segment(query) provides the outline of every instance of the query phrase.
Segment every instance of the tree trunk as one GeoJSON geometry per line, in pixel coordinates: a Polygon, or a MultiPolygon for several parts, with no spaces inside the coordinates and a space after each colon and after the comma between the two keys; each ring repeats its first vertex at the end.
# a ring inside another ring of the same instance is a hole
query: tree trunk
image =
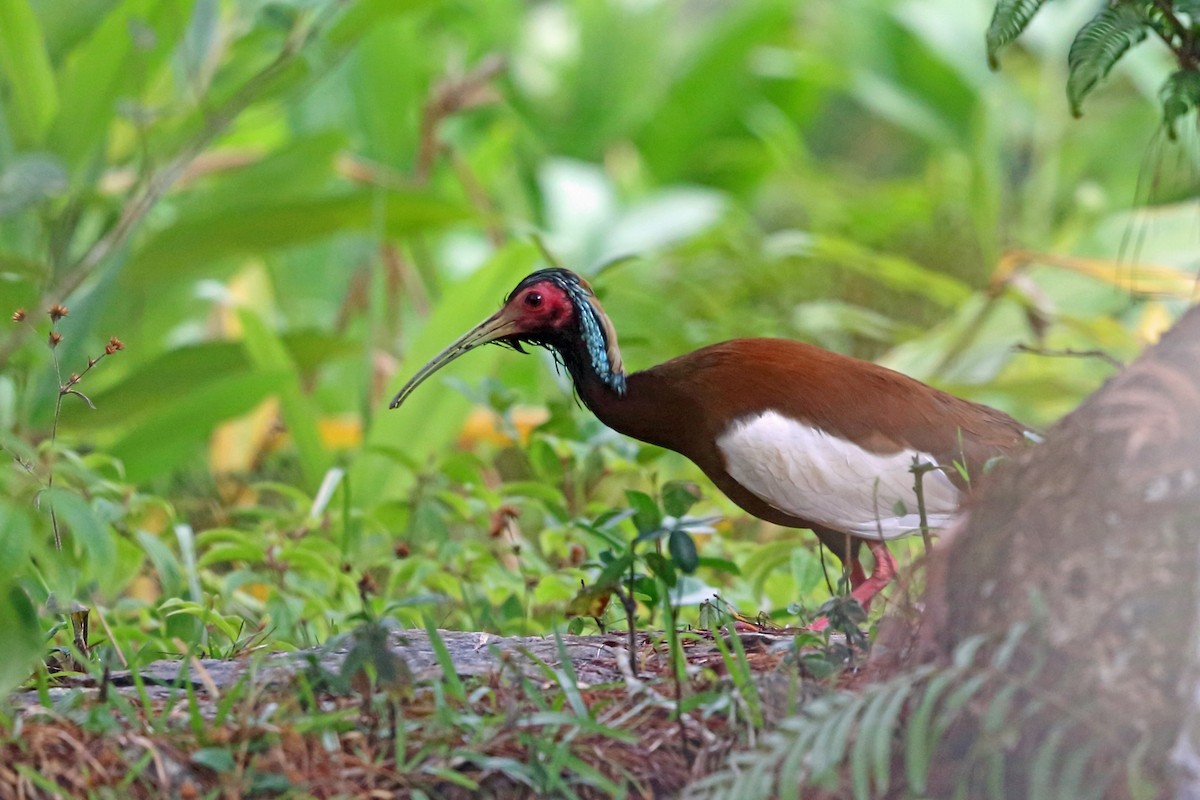
{"type": "MultiPolygon", "coordinates": [[[[1065,740],[1067,748],[1099,743],[1096,757],[1124,770],[1104,793],[1111,797],[1137,793],[1139,785],[1156,787],[1159,796],[1170,796],[1172,762],[1180,798],[1200,781],[1200,641],[1197,634],[1200,605],[1196,584],[1200,559],[1200,308],[1192,308],[1165,337],[1048,432],[1047,440],[995,471],[929,566],[920,659],[945,660],[966,637],[981,633],[1003,634],[1019,623],[1033,623],[1037,641],[1013,669],[1039,658],[1036,682],[1018,695],[1045,710],[1024,721],[1006,751],[1020,765],[1005,785],[1016,786],[1043,745],[1052,727],[1070,717],[1079,721],[1065,740]]],[[[966,742],[947,749],[943,778],[953,772],[954,753],[966,753],[966,742]]],[[[973,729],[959,733],[971,740],[986,727],[981,718],[973,729]]]]}

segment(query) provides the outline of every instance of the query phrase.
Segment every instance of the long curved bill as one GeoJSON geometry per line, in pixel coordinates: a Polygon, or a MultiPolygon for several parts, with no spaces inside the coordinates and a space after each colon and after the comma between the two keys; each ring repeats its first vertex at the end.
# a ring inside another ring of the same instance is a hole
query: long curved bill
{"type": "Polygon", "coordinates": [[[433,374],[462,355],[479,346],[519,332],[518,323],[508,315],[505,307],[485,320],[451,344],[417,371],[415,375],[401,388],[389,405],[390,409],[398,408],[420,384],[433,374]]]}

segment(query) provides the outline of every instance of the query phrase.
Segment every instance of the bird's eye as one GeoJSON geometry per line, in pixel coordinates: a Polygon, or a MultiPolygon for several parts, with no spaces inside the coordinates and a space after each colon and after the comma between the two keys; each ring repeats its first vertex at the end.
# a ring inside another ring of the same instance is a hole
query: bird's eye
{"type": "Polygon", "coordinates": [[[537,292],[531,292],[525,296],[524,301],[525,305],[530,308],[537,308],[541,306],[543,302],[543,296],[537,292]]]}

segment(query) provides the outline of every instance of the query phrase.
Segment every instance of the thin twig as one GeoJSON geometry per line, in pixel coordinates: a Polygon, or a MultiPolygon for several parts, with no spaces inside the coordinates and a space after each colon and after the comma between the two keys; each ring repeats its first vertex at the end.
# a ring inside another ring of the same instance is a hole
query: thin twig
{"type": "Polygon", "coordinates": [[[632,580],[631,583],[631,591],[627,592],[619,583],[614,585],[614,590],[622,604],[627,616],[628,665],[631,674],[634,678],[638,678],[638,670],[636,653],[637,649],[637,634],[635,622],[636,612],[636,603],[632,594],[632,580]]]}
{"type": "Polygon", "coordinates": [[[1021,343],[1013,345],[1014,351],[1050,357],[1098,358],[1118,369],[1122,369],[1126,366],[1123,362],[1106,352],[1098,349],[1086,350],[1078,350],[1070,348],[1058,349],[1031,346],[1021,343]]]}
{"type": "Polygon", "coordinates": [[[914,474],[914,489],[917,502],[919,517],[919,525],[926,557],[933,551],[923,488],[923,475],[936,467],[925,462],[920,461],[918,456],[913,456],[913,464],[910,471],[914,474]]]}
{"type": "Polygon", "coordinates": [[[51,348],[52,358],[57,384],[60,388],[56,396],[54,413],[52,422],[47,483],[47,493],[49,500],[51,521],[56,551],[62,552],[62,542],[59,525],[57,518],[52,490],[54,481],[54,459],[57,434],[61,413],[62,403],[66,388],[63,383],[59,358],[56,343],[53,338],[57,324],[57,319],[53,319],[51,329],[51,348]]]}
{"type": "Polygon", "coordinates": [[[493,54],[484,57],[472,71],[460,77],[445,80],[436,86],[422,108],[417,160],[414,167],[413,178],[418,186],[427,183],[440,148],[438,132],[442,122],[448,117],[465,110],[499,101],[499,95],[491,86],[491,81],[505,69],[505,60],[493,54]]]}

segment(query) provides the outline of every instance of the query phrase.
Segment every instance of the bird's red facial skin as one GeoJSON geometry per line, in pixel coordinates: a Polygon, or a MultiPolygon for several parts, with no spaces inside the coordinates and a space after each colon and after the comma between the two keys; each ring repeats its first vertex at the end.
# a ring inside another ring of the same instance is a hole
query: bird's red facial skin
{"type": "Polygon", "coordinates": [[[509,304],[513,309],[524,333],[546,333],[566,328],[576,311],[566,293],[552,282],[545,281],[526,288],[510,300],[509,304]]]}

